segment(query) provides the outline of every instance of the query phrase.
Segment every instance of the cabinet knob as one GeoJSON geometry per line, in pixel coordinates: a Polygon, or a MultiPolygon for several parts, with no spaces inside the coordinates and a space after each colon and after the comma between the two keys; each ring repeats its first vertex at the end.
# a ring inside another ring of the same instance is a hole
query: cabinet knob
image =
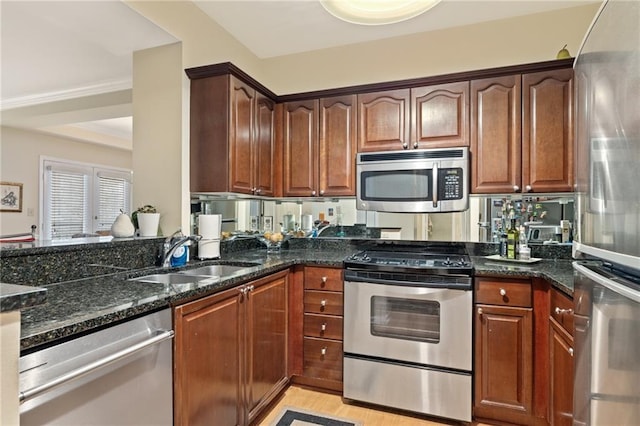
{"type": "Polygon", "coordinates": [[[325,191],[321,189],[319,193],[321,196],[324,195],[325,191]]]}
{"type": "Polygon", "coordinates": [[[324,276],[321,278],[322,282],[322,283],[326,283],[327,282],[327,278],[328,277],[324,276]]]}
{"type": "Polygon", "coordinates": [[[514,192],[518,192],[520,191],[520,187],[518,185],[514,185],[513,188],[514,192]]]}
{"type": "Polygon", "coordinates": [[[320,305],[322,306],[320,307],[325,307],[326,305],[326,300],[321,300],[320,305]]]}
{"type": "Polygon", "coordinates": [[[414,149],[418,149],[419,147],[419,145],[417,141],[415,143],[414,141],[413,147],[414,149]]]}
{"type": "Polygon", "coordinates": [[[327,347],[323,347],[321,350],[321,355],[324,356],[325,356],[327,351],[327,347]]]}
{"type": "Polygon", "coordinates": [[[311,194],[312,196],[316,196],[316,191],[314,190],[312,190],[311,194]]]}
{"type": "Polygon", "coordinates": [[[407,149],[408,147],[408,145],[405,141],[402,145],[403,149],[407,149]]]}
{"type": "Polygon", "coordinates": [[[326,328],[327,324],[325,323],[324,322],[321,326],[321,331],[326,331],[326,328]]]}
{"type": "Polygon", "coordinates": [[[500,295],[504,297],[504,295],[505,297],[507,293],[505,289],[503,288],[502,287],[499,291],[500,295]]]}
{"type": "Polygon", "coordinates": [[[531,192],[533,188],[532,187],[531,185],[527,185],[526,184],[525,189],[527,192],[531,192]]]}
{"type": "Polygon", "coordinates": [[[570,356],[572,356],[573,358],[574,354],[574,350],[573,348],[569,348],[568,353],[569,351],[570,356]]]}
{"type": "Polygon", "coordinates": [[[562,309],[556,306],[554,312],[555,310],[556,315],[572,314],[573,313],[573,309],[562,309]]]}
{"type": "Polygon", "coordinates": [[[256,194],[260,194],[261,193],[261,189],[260,188],[256,188],[255,191],[256,194]]]}
{"type": "Polygon", "coordinates": [[[483,314],[483,312],[482,308],[478,308],[477,311],[478,314],[481,315],[483,314]]]}

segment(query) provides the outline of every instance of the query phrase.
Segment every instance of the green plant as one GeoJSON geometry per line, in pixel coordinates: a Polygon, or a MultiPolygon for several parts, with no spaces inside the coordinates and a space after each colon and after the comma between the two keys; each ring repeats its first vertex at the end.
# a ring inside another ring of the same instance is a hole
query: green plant
{"type": "Polygon", "coordinates": [[[142,205],[144,206],[140,207],[133,212],[131,216],[132,221],[136,229],[139,229],[138,221],[136,216],[140,213],[158,213],[158,212],[155,206],[149,205],[142,205]]]}

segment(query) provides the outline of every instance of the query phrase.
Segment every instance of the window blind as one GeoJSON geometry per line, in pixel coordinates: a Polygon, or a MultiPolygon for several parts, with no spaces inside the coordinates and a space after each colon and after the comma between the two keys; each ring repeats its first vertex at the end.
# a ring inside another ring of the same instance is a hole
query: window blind
{"type": "Polygon", "coordinates": [[[95,167],[78,163],[67,163],[49,160],[44,160],[43,215],[43,238],[54,239],[69,238],[91,234],[101,231],[108,231],[121,211],[130,213],[131,207],[132,180],[130,171],[95,167]]]}

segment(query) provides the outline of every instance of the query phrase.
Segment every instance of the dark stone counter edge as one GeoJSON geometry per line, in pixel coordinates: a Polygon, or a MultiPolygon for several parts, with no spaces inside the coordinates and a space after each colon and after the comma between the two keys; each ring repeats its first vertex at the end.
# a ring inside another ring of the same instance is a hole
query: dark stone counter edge
{"type": "MultiPolygon", "coordinates": [[[[173,295],[114,312],[110,311],[103,314],[97,313],[94,318],[63,326],[51,331],[21,338],[21,351],[30,350],[60,340],[64,340],[79,334],[96,330],[105,327],[165,308],[189,302],[236,286],[249,281],[298,265],[337,267],[343,267],[343,260],[327,260],[287,259],[262,267],[258,270],[241,276],[229,278],[210,286],[173,295]]],[[[491,269],[486,266],[475,271],[475,276],[488,276],[529,278],[538,277],[546,279],[555,287],[572,297],[573,291],[568,284],[547,273],[532,271],[506,271],[499,269],[491,269]]]]}
{"type": "Polygon", "coordinates": [[[26,286],[21,285],[0,283],[0,313],[24,309],[46,303],[47,289],[38,287],[26,286]]]}

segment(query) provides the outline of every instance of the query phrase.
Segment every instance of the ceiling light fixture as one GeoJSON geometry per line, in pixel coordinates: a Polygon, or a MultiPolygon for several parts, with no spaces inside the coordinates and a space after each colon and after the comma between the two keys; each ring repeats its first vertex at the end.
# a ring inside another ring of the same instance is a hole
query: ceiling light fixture
{"type": "Polygon", "coordinates": [[[329,13],[338,18],[347,22],[363,25],[382,25],[400,22],[417,16],[425,12],[437,4],[442,0],[320,0],[321,4],[329,13]]]}

